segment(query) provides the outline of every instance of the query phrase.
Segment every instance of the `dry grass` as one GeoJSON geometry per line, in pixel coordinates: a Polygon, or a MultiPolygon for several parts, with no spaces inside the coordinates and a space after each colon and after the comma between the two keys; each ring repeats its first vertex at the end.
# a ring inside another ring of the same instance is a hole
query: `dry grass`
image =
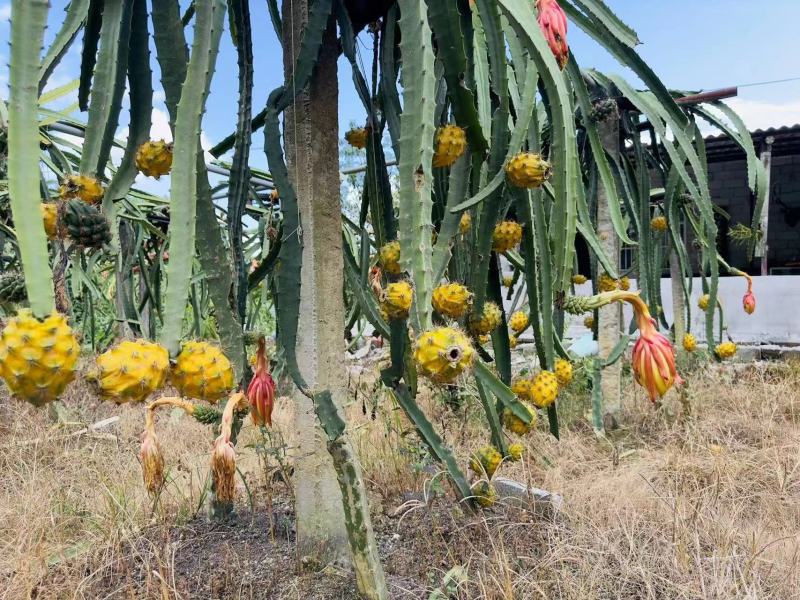
{"type": "MultiPolygon", "coordinates": [[[[525,460],[501,466],[501,474],[563,495],[563,509],[554,516],[504,503],[477,516],[462,511],[434,476],[423,449],[389,399],[373,391],[371,378],[353,386],[352,420],[356,423],[354,441],[362,457],[372,496],[375,522],[393,597],[424,598],[453,566],[465,565],[468,578],[456,589],[457,598],[776,598],[800,598],[800,391],[800,369],[797,365],[759,366],[695,371],[687,387],[695,414],[686,417],[674,397],[654,410],[639,392],[627,399],[622,429],[600,440],[582,420],[575,420],[557,443],[541,428],[529,437],[525,460]]],[[[162,413],[157,427],[170,468],[170,482],[155,506],[143,490],[137,455],[143,409],[99,402],[87,387],[76,383],[65,400],[76,421],[91,422],[118,414],[121,420],[108,430],[116,439],[68,435],[79,426],[52,428],[46,412],[0,398],[0,598],[353,598],[350,578],[332,567],[318,573],[299,573],[294,553],[291,494],[262,463],[253,446],[263,441],[248,424],[239,443],[239,464],[247,479],[250,497],[242,485],[240,522],[229,526],[209,526],[201,509],[211,435],[208,429],[189,419],[162,413]]],[[[487,440],[476,403],[469,397],[456,409],[434,396],[423,403],[461,459],[487,440]]],[[[291,462],[291,404],[284,399],[277,408],[278,429],[286,435],[291,462]]],[[[581,414],[586,399],[578,391],[568,398],[570,412],[581,414]]]]}

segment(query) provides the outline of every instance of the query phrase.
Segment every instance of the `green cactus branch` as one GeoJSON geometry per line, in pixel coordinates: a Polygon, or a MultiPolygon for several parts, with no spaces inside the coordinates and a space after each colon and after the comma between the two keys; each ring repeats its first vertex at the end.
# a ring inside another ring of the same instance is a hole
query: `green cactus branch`
{"type": "Polygon", "coordinates": [[[435,102],[434,57],[426,7],[423,0],[399,0],[401,19],[399,23],[401,34],[400,48],[403,62],[403,113],[401,117],[401,133],[399,143],[399,235],[402,268],[410,275],[416,290],[416,300],[412,306],[411,323],[416,332],[429,329],[432,322],[431,295],[433,287],[433,270],[431,261],[433,149],[435,102]]]}
{"type": "Polygon", "coordinates": [[[174,155],[171,182],[171,203],[169,232],[171,259],[167,267],[167,286],[165,294],[164,325],[161,334],[161,343],[174,355],[179,351],[184,313],[190,285],[195,248],[198,187],[198,152],[202,119],[210,82],[210,75],[213,71],[224,21],[225,5],[221,0],[204,0],[198,2],[191,56],[186,72],[186,77],[176,111],[174,155]]]}
{"type": "Polygon", "coordinates": [[[50,76],[68,50],[86,21],[89,12],[90,0],[72,0],[67,7],[63,22],[54,40],[43,59],[40,71],[39,86],[40,95],[46,86],[50,76]]]}
{"type": "Polygon", "coordinates": [[[25,277],[25,285],[31,309],[35,316],[43,318],[50,314],[55,308],[52,274],[49,264],[47,241],[39,208],[40,195],[38,97],[39,61],[47,19],[49,3],[45,0],[14,0],[11,7],[15,25],[11,30],[11,50],[9,74],[8,129],[8,189],[15,230],[25,277]]]}
{"type": "Polygon", "coordinates": [[[249,160],[252,133],[251,124],[253,81],[253,64],[252,31],[249,4],[249,0],[229,0],[231,12],[231,32],[235,37],[239,75],[239,95],[236,136],[229,182],[227,219],[229,237],[232,250],[235,278],[233,287],[237,314],[240,322],[245,321],[248,288],[247,281],[248,275],[242,242],[243,228],[243,217],[249,194],[250,177],[249,160]]]}
{"type": "Polygon", "coordinates": [[[133,1],[105,2],[102,11],[102,25],[100,30],[99,45],[92,82],[87,125],[81,154],[80,171],[85,174],[93,174],[102,179],[114,139],[125,88],[130,41],[133,1]]]}

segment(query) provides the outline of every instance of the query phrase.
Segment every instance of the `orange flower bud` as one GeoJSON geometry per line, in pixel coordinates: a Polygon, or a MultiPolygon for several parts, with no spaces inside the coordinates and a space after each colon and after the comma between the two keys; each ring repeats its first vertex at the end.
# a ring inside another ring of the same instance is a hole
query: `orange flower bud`
{"type": "Polygon", "coordinates": [[[565,13],[556,0],[537,0],[536,5],[538,12],[537,20],[560,68],[563,70],[568,60],[569,54],[569,50],[566,38],[567,34],[567,22],[565,13]]]}
{"type": "Polygon", "coordinates": [[[271,416],[274,404],[275,390],[275,383],[269,372],[263,335],[258,341],[258,348],[255,374],[248,387],[246,395],[250,405],[250,412],[253,423],[258,427],[271,426],[271,416]]]}

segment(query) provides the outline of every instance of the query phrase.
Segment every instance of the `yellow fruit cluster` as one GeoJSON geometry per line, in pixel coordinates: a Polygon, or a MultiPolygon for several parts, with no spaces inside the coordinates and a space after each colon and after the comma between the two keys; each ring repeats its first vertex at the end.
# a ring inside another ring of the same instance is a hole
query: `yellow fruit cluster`
{"type": "Polygon", "coordinates": [[[599,291],[602,292],[614,291],[618,288],[618,284],[617,280],[611,277],[606,273],[602,273],[599,278],[598,287],[599,291]]]}
{"type": "Polygon", "coordinates": [[[171,169],[173,157],[173,144],[165,142],[163,139],[158,141],[148,141],[143,143],[137,150],[135,161],[137,169],[145,175],[157,179],[161,176],[167,174],[171,169]]]}
{"type": "Polygon", "coordinates": [[[5,381],[12,393],[36,406],[40,406],[56,399],[73,379],[80,350],[77,340],[63,314],[54,312],[44,319],[38,319],[27,309],[21,309],[16,316],[10,319],[0,335],[0,375],[5,381]]]}
{"type": "Polygon", "coordinates": [[[663,232],[667,230],[668,226],[667,219],[663,216],[657,216],[652,218],[650,224],[651,230],[658,232],[663,232]]]}
{"type": "Polygon", "coordinates": [[[534,409],[528,402],[521,400],[521,404],[526,408],[531,417],[530,423],[527,423],[512,412],[509,408],[505,408],[502,413],[503,423],[504,427],[509,431],[517,435],[522,436],[526,435],[536,426],[537,420],[537,415],[534,409]]]}
{"type": "Polygon", "coordinates": [[[520,461],[524,452],[524,448],[523,444],[519,443],[513,443],[508,446],[508,450],[509,458],[513,461],[520,461]]]}
{"type": "Polygon", "coordinates": [[[388,284],[383,292],[381,300],[381,306],[387,316],[391,319],[403,319],[407,318],[413,301],[413,290],[411,285],[406,281],[401,281],[388,284]]]}
{"type": "Polygon", "coordinates": [[[506,165],[506,174],[509,182],[515,187],[533,189],[541,186],[550,176],[552,171],[549,163],[543,159],[540,155],[532,153],[520,153],[513,157],[506,165]]]}
{"type": "Polygon", "coordinates": [[[558,380],[555,374],[549,371],[543,370],[534,377],[532,382],[531,397],[535,405],[541,408],[546,408],[554,403],[557,397],[559,389],[558,384],[558,380]]]}
{"type": "Polygon", "coordinates": [[[171,380],[182,396],[201,399],[211,402],[215,402],[226,395],[233,386],[233,369],[230,362],[218,347],[203,341],[191,341],[184,344],[180,353],[177,358],[171,374],[171,380]]]}
{"type": "Polygon", "coordinates": [[[350,145],[358,149],[365,149],[369,135],[367,128],[354,128],[345,133],[345,139],[350,145]]]}
{"type": "Polygon", "coordinates": [[[694,352],[697,348],[697,342],[695,336],[690,333],[686,333],[683,338],[683,347],[685,351],[690,352],[694,352]]]}
{"type": "Polygon", "coordinates": [[[437,383],[451,383],[459,374],[471,368],[474,358],[474,350],[468,338],[460,330],[450,327],[441,327],[422,333],[417,339],[414,350],[414,359],[421,374],[437,383]]]}
{"type": "Polygon", "coordinates": [[[522,238],[522,227],[517,223],[513,221],[502,221],[495,226],[492,239],[492,248],[495,252],[502,253],[506,252],[518,246],[522,238]]]}
{"type": "Polygon", "coordinates": [[[701,310],[705,311],[708,309],[709,305],[710,296],[708,294],[704,294],[699,297],[698,302],[698,306],[701,310]]]}
{"type": "Polygon", "coordinates": [[[483,476],[492,477],[501,463],[503,458],[500,452],[494,446],[485,446],[472,454],[470,458],[469,465],[470,469],[479,476],[483,476]]]}
{"type": "Polygon", "coordinates": [[[466,235],[470,231],[472,224],[472,216],[466,212],[462,214],[459,223],[459,231],[461,235],[466,235]]]}
{"type": "Polygon", "coordinates": [[[480,315],[473,314],[470,319],[470,330],[477,335],[484,335],[490,333],[499,326],[502,320],[502,314],[498,305],[493,302],[484,302],[483,310],[480,315]]]}
{"type": "Polygon", "coordinates": [[[572,282],[576,285],[580,285],[585,283],[589,280],[584,275],[580,274],[576,274],[572,276],[572,282]]]}
{"type": "Polygon", "coordinates": [[[166,349],[157,344],[143,340],[124,341],[96,358],[96,372],[93,377],[99,386],[102,395],[119,403],[132,401],[137,402],[142,401],[164,385],[169,371],[169,356],[166,349]]]}
{"type": "Polygon", "coordinates": [[[517,311],[511,315],[508,322],[509,326],[512,330],[518,334],[524,331],[528,327],[529,323],[529,318],[527,314],[522,311],[517,311]]]}
{"type": "Polygon", "coordinates": [[[394,275],[398,275],[401,273],[400,260],[400,245],[399,241],[393,241],[387,243],[379,249],[379,261],[384,271],[389,274],[394,275]]]}
{"type": "Polygon", "coordinates": [[[455,319],[459,319],[469,310],[472,300],[472,293],[464,286],[458,283],[451,283],[436,287],[433,291],[432,296],[432,306],[441,315],[455,319]]]}
{"type": "Polygon", "coordinates": [[[58,206],[53,203],[44,203],[40,205],[45,231],[48,239],[54,239],[58,237],[58,206]]]}
{"type": "Polygon", "coordinates": [[[559,385],[565,387],[571,383],[573,376],[573,368],[571,363],[564,359],[559,358],[555,362],[554,372],[559,385]]]}
{"type": "Polygon", "coordinates": [[[435,150],[433,158],[433,167],[450,167],[463,155],[467,147],[466,133],[464,129],[455,125],[446,125],[439,128],[436,133],[435,140],[435,150]]]}
{"type": "Polygon", "coordinates": [[[737,351],[737,347],[735,343],[729,341],[727,342],[722,342],[716,346],[715,351],[716,355],[721,359],[725,359],[733,357],[737,351]]]}
{"type": "Polygon", "coordinates": [[[495,504],[497,500],[497,493],[495,488],[489,481],[481,480],[473,486],[472,491],[476,500],[482,507],[487,508],[495,504]]]}
{"type": "Polygon", "coordinates": [[[69,175],[63,180],[59,189],[59,195],[62,200],[78,198],[90,204],[95,204],[102,200],[104,193],[103,187],[97,179],[93,177],[85,175],[69,175]]]}

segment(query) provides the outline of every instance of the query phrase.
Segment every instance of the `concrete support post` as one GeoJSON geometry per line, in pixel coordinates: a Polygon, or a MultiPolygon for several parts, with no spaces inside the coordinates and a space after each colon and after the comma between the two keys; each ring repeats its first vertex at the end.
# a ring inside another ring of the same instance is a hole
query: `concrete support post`
{"type": "MultiPolygon", "coordinates": [[[[345,394],[344,343],[343,339],[344,311],[342,290],[343,272],[339,168],[338,161],[338,103],[337,58],[339,53],[335,26],[332,20],[326,33],[318,62],[308,90],[299,94],[292,106],[285,112],[284,131],[287,164],[291,179],[296,189],[302,219],[303,259],[300,312],[297,349],[300,371],[311,390],[330,390],[334,401],[340,407],[345,394]]],[[[348,542],[341,493],[323,432],[318,423],[312,401],[301,393],[295,392],[295,429],[299,454],[294,464],[295,506],[299,556],[309,556],[316,562],[349,561],[348,542]]],[[[284,68],[289,82],[308,17],[308,0],[283,0],[284,68]]]]}
{"type": "Polygon", "coordinates": [[[686,332],[686,320],[685,301],[681,279],[683,275],[675,248],[671,248],[669,258],[673,315],[673,324],[675,340],[675,344],[679,352],[683,351],[682,347],[683,338],[686,332]]]}
{"type": "MultiPolygon", "coordinates": [[[[614,229],[609,208],[607,191],[603,185],[599,182],[597,196],[597,231],[604,251],[619,266],[620,241],[614,229]]],[[[613,303],[599,310],[598,333],[599,356],[603,359],[608,356],[619,341],[622,321],[622,308],[620,303],[613,303]]],[[[621,408],[621,360],[603,369],[601,383],[604,410],[612,419],[603,419],[607,422],[614,422],[621,408]]],[[[615,104],[613,111],[597,126],[603,146],[608,153],[615,157],[619,152],[619,114],[615,104]]]]}
{"type": "Polygon", "coordinates": [[[762,236],[756,245],[755,256],[761,258],[761,275],[766,277],[769,273],[768,268],[768,224],[770,199],[772,152],[772,147],[774,140],[774,136],[768,136],[765,140],[765,146],[762,150],[760,156],[761,160],[766,172],[766,191],[764,204],[760,220],[760,229],[762,236]]]}

